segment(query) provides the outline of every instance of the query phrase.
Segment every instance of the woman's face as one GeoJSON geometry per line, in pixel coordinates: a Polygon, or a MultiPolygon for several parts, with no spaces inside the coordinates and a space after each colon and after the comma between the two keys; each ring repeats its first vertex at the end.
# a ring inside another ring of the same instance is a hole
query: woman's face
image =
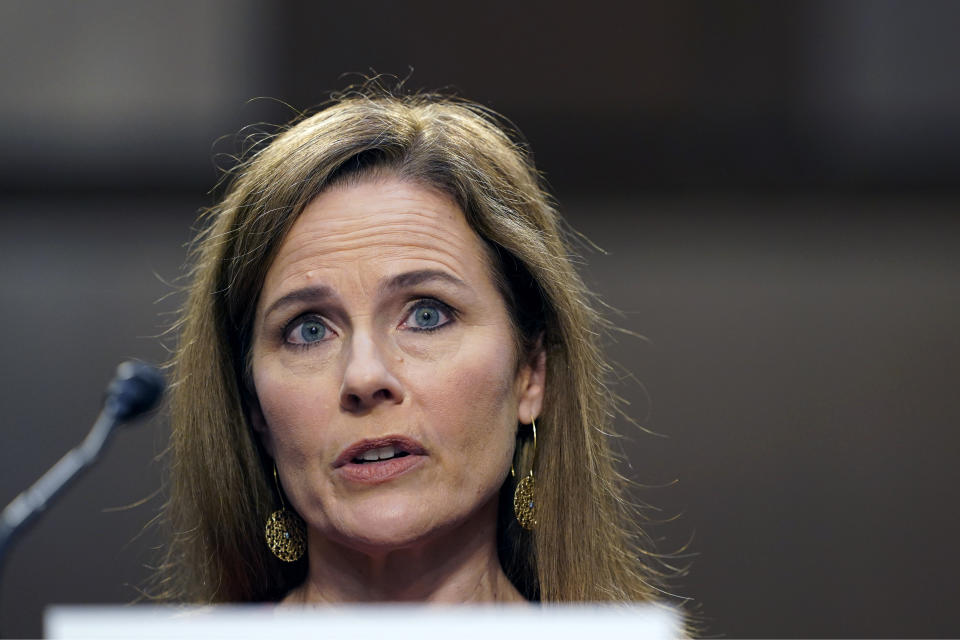
{"type": "Polygon", "coordinates": [[[506,306],[494,283],[483,245],[454,201],[432,190],[393,178],[382,178],[327,190],[306,207],[282,243],[266,277],[257,306],[253,344],[253,377],[259,406],[252,418],[277,466],[285,492],[314,535],[361,550],[387,550],[414,545],[474,518],[489,518],[498,491],[510,467],[518,422],[527,423],[540,412],[544,377],[543,356],[519,365],[514,336],[506,306]]]}

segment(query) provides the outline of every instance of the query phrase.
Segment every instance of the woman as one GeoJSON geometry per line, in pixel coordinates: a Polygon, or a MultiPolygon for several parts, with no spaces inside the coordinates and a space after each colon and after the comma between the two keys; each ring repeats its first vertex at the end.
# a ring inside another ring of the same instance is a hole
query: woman
{"type": "Polygon", "coordinates": [[[196,246],[189,297],[180,320],[172,396],[171,493],[166,516],[174,531],[163,576],[171,594],[192,602],[483,601],[639,601],[653,599],[659,574],[641,563],[638,537],[608,445],[615,400],[602,381],[609,369],[598,347],[599,309],[573,268],[563,228],[527,152],[494,115],[469,102],[432,95],[397,96],[365,88],[292,125],[238,166],[222,202],[210,210],[196,246]]]}

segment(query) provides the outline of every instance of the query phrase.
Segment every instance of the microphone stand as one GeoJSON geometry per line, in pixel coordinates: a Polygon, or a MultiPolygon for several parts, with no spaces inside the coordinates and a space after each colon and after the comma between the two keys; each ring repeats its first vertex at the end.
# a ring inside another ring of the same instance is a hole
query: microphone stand
{"type": "Polygon", "coordinates": [[[116,424],[115,418],[104,408],[99,415],[93,427],[82,443],[68,452],[30,487],[21,493],[4,509],[0,518],[0,563],[15,533],[35,516],[44,510],[50,501],[54,498],[81,472],[93,464],[98,456],[116,424]]]}
{"type": "Polygon", "coordinates": [[[142,415],[154,407],[161,398],[165,384],[162,374],[152,366],[141,362],[127,361],[118,366],[117,374],[108,387],[103,407],[91,430],[81,444],[69,451],[31,486],[16,497],[0,514],[0,569],[5,554],[16,534],[49,505],[78,474],[91,466],[95,462],[115,427],[142,415]]]}

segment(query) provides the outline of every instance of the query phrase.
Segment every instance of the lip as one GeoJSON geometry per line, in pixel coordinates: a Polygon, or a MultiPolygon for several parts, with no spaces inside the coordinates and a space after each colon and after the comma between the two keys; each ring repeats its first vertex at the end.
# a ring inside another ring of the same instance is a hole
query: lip
{"type": "Polygon", "coordinates": [[[408,437],[397,435],[392,435],[379,438],[366,439],[353,443],[341,452],[334,462],[333,467],[348,480],[364,483],[377,483],[392,479],[418,466],[427,454],[426,449],[418,442],[408,437]],[[408,455],[375,462],[358,463],[352,462],[367,451],[391,445],[408,455]]]}
{"type": "Polygon", "coordinates": [[[424,456],[427,452],[419,442],[407,437],[398,435],[389,435],[384,437],[360,440],[352,444],[342,451],[335,461],[333,467],[338,468],[352,464],[352,460],[361,456],[367,451],[391,445],[411,456],[424,456]]]}

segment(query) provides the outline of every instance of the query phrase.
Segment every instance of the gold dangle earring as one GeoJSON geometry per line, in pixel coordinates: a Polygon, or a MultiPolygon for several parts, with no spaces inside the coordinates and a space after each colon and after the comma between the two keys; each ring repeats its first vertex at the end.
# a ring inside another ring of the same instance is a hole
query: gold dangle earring
{"type": "Polygon", "coordinates": [[[273,475],[278,494],[281,504],[281,508],[271,514],[266,523],[265,532],[266,544],[274,555],[279,559],[285,562],[295,562],[303,556],[306,546],[305,524],[298,514],[291,510],[286,509],[279,484],[276,464],[274,464],[273,475]]]}
{"type": "MultiPolygon", "coordinates": [[[[536,457],[536,447],[537,441],[535,420],[531,419],[531,423],[533,435],[533,454],[529,473],[520,480],[516,485],[513,504],[515,516],[521,527],[527,530],[532,530],[537,525],[534,494],[535,486],[533,467],[536,457]]],[[[511,469],[511,477],[516,477],[515,471],[512,464],[511,469]]]]}

